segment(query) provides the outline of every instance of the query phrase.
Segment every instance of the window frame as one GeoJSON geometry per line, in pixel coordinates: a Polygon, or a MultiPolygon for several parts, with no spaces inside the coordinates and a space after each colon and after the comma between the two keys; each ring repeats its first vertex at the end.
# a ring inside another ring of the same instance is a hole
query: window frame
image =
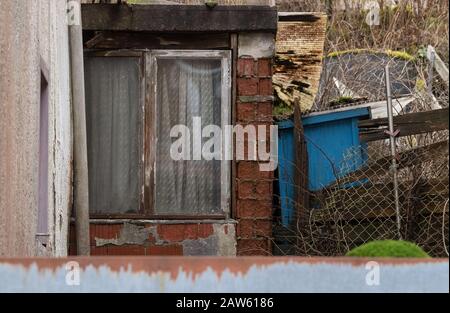
{"type": "Polygon", "coordinates": [[[140,148],[141,154],[140,167],[140,183],[141,189],[139,210],[135,213],[90,213],[90,218],[99,219],[147,219],[160,220],[164,219],[171,220],[177,219],[184,220],[203,220],[207,219],[218,220],[225,220],[231,218],[231,161],[221,160],[221,213],[205,215],[191,214],[156,214],[155,208],[156,150],[151,147],[156,147],[157,105],[156,83],[157,79],[157,60],[161,58],[193,58],[200,59],[205,58],[221,60],[222,75],[221,94],[221,127],[223,131],[226,125],[231,125],[232,119],[231,113],[232,83],[231,75],[232,71],[232,50],[169,50],[127,49],[125,50],[85,51],[85,57],[137,57],[141,59],[140,92],[140,110],[142,120],[140,148]]]}

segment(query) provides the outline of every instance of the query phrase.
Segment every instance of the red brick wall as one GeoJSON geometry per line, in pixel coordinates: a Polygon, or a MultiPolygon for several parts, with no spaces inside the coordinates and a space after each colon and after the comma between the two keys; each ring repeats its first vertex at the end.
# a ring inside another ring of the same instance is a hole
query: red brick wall
{"type": "MultiPolygon", "coordinates": [[[[273,172],[260,171],[259,161],[237,161],[237,167],[235,180],[236,184],[236,201],[235,218],[238,222],[237,229],[237,255],[271,255],[272,218],[273,172]]],[[[237,98],[236,109],[237,123],[243,125],[264,125],[269,126],[272,122],[272,101],[269,97],[273,95],[272,88],[272,59],[267,58],[255,59],[251,57],[239,57],[237,67],[237,98]]],[[[269,142],[269,132],[267,131],[265,139],[269,142]]]]}
{"type": "MultiPolygon", "coordinates": [[[[141,225],[141,230],[146,228],[149,230],[144,242],[137,244],[129,244],[129,243],[98,245],[96,239],[120,239],[124,224],[90,224],[90,235],[91,255],[161,255],[165,256],[172,255],[183,255],[183,247],[182,242],[187,239],[193,240],[204,239],[213,235],[213,224],[161,224],[155,225],[154,223],[141,225]],[[149,228],[153,228],[152,232],[149,228]]],[[[73,223],[70,228],[70,234],[69,255],[76,255],[76,247],[75,228],[73,223]]]]}

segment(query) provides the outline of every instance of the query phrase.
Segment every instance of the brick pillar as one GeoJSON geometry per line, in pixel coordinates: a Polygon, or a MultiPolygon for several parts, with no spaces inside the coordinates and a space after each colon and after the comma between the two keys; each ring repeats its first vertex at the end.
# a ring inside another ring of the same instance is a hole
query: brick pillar
{"type": "MultiPolygon", "coordinates": [[[[236,175],[236,218],[238,222],[237,229],[237,255],[271,255],[272,220],[273,172],[260,171],[259,161],[244,160],[238,161],[236,175]]],[[[272,112],[273,101],[272,82],[272,59],[268,58],[255,59],[251,57],[239,57],[237,67],[237,101],[236,108],[237,124],[246,125],[267,125],[266,139],[269,143],[269,126],[273,123],[272,112]]],[[[245,147],[246,155],[248,150],[247,143],[245,147]]]]}

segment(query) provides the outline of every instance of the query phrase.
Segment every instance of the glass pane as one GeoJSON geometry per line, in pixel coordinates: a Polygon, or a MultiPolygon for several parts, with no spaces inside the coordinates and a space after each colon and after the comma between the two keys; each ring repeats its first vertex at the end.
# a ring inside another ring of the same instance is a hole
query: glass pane
{"type": "Polygon", "coordinates": [[[85,59],[86,105],[87,117],[88,152],[90,211],[94,213],[133,213],[138,211],[140,202],[139,174],[141,143],[140,128],[141,114],[140,106],[139,59],[128,57],[94,57],[85,59]]]}
{"type": "MultiPolygon", "coordinates": [[[[156,214],[189,215],[208,215],[221,213],[221,160],[193,160],[192,142],[193,128],[193,117],[201,117],[202,127],[209,125],[216,125],[221,126],[221,60],[215,59],[198,59],[179,58],[175,59],[157,59],[157,133],[155,210],[156,214]],[[172,127],[179,124],[185,125],[190,131],[190,138],[186,144],[190,144],[190,160],[173,160],[170,155],[170,146],[180,137],[170,138],[170,132],[172,127]]],[[[209,139],[204,137],[203,143],[209,139]]]]}

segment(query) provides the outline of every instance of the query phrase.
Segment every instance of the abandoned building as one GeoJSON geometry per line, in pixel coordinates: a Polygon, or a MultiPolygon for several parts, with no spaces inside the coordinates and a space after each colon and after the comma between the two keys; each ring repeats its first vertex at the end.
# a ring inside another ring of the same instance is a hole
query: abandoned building
{"type": "Polygon", "coordinates": [[[231,1],[205,2],[193,0],[161,1],[74,1],[2,1],[0,18],[0,54],[0,256],[133,255],[186,255],[234,256],[257,255],[344,255],[350,248],[372,240],[405,238],[422,246],[431,256],[443,256],[448,252],[448,113],[447,97],[434,97],[433,89],[448,93],[448,71],[442,61],[429,65],[426,83],[416,73],[416,59],[391,51],[334,53],[323,58],[327,15],[320,13],[279,12],[272,1],[231,1]],[[244,138],[221,141],[218,160],[206,147],[206,139],[229,126],[244,129],[244,138]],[[277,125],[277,168],[260,170],[271,163],[259,155],[260,144],[274,141],[268,128],[277,125]],[[250,155],[253,150],[259,152],[256,158],[238,159],[239,146],[250,155]],[[257,143],[250,141],[250,128],[258,129],[257,143]],[[231,146],[233,151],[231,159],[220,159],[231,146]],[[433,65],[436,69],[438,86],[433,87],[433,65]],[[180,124],[188,135],[177,139],[180,124]],[[173,150],[174,142],[183,145],[181,158],[179,148],[173,150]]]}
{"type": "MultiPolygon", "coordinates": [[[[271,1],[257,1],[251,5],[220,5],[126,4],[104,4],[57,1],[2,2],[1,23],[9,26],[1,28],[1,80],[0,93],[2,100],[0,119],[0,186],[0,256],[28,256],[37,255],[58,256],[82,254],[101,255],[272,255],[273,171],[259,171],[261,160],[227,161],[185,161],[177,163],[170,159],[170,130],[175,125],[184,123],[191,128],[193,116],[201,117],[203,125],[272,125],[273,95],[272,81],[279,13],[271,1]],[[72,34],[71,25],[77,26],[77,18],[82,22],[83,58],[76,60],[77,37],[72,34]],[[77,115],[81,97],[86,115],[77,115]],[[80,16],[72,15],[79,8],[80,16]]],[[[310,47],[316,57],[323,50],[324,16],[298,13],[284,18],[285,32],[278,34],[281,43],[298,43],[314,36],[314,23],[320,23],[319,39],[310,47]],[[304,37],[294,32],[295,22],[302,26],[304,37]]],[[[316,58],[311,64],[317,73],[321,60],[316,58]]]]}

